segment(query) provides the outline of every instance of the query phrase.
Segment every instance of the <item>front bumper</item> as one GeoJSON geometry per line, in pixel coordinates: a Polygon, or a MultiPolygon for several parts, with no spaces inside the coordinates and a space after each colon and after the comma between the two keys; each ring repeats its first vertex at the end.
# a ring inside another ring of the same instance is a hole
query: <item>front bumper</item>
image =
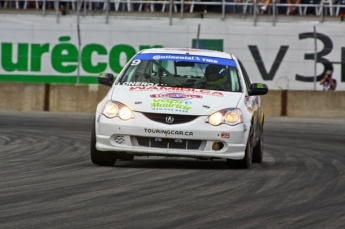
{"type": "Polygon", "coordinates": [[[135,118],[127,121],[123,121],[118,118],[109,119],[101,114],[96,114],[96,148],[100,151],[118,151],[127,152],[128,154],[145,155],[175,156],[201,158],[214,158],[243,159],[250,126],[244,123],[233,126],[223,124],[219,126],[213,126],[205,122],[206,116],[201,116],[190,122],[181,124],[171,125],[155,122],[149,119],[140,113],[136,112],[135,118]]]}

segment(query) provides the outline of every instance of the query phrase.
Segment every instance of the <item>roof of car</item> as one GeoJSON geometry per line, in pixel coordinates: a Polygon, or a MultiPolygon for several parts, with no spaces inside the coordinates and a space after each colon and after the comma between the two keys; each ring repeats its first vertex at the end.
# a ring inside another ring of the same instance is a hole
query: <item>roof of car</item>
{"type": "Polygon", "coordinates": [[[212,50],[203,49],[183,48],[150,48],[152,49],[148,49],[142,50],[143,51],[140,53],[146,54],[153,53],[170,54],[174,54],[187,55],[185,54],[192,55],[207,56],[214,57],[230,59],[233,59],[233,56],[231,54],[224,52],[212,50]]]}

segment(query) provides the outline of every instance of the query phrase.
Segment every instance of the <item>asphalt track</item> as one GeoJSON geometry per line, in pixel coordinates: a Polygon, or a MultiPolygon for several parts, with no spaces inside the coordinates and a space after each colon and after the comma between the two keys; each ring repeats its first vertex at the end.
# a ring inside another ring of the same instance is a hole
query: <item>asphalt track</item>
{"type": "Polygon", "coordinates": [[[92,114],[0,112],[0,229],[76,228],[208,228],[345,228],[345,119],[327,119],[276,117],[266,118],[265,129],[265,157],[262,164],[253,164],[250,170],[227,169],[225,161],[198,161],[194,159],[153,157],[147,158],[140,157],[131,162],[120,161],[113,167],[102,167],[91,164],[89,157],[89,148],[92,114]]]}

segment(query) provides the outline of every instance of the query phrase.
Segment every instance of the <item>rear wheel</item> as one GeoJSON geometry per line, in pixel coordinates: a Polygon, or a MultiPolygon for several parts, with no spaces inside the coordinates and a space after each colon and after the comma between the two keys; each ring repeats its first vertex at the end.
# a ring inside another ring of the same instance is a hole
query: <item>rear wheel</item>
{"type": "Polygon", "coordinates": [[[264,143],[264,138],[263,133],[262,131],[260,138],[257,143],[253,150],[253,158],[252,162],[255,163],[261,163],[263,160],[264,143]]]}
{"type": "Polygon", "coordinates": [[[245,157],[241,160],[237,160],[227,159],[227,166],[230,168],[238,168],[249,169],[251,165],[252,161],[253,151],[253,130],[251,127],[250,132],[248,138],[246,147],[245,152],[245,157]]]}
{"type": "Polygon", "coordinates": [[[92,163],[99,165],[106,166],[112,166],[116,163],[116,159],[114,153],[112,152],[106,152],[97,150],[95,146],[96,144],[96,143],[95,122],[94,120],[91,136],[90,151],[90,155],[92,163]]]}

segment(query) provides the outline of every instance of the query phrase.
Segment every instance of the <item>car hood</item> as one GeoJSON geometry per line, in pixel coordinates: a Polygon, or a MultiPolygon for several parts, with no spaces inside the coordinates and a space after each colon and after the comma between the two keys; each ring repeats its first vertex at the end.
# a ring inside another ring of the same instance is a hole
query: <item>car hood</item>
{"type": "Polygon", "coordinates": [[[120,102],[132,109],[133,111],[155,113],[185,114],[192,115],[209,115],[216,111],[226,108],[236,108],[242,95],[240,92],[227,92],[201,89],[187,88],[171,87],[155,86],[134,86],[114,85],[111,97],[112,100],[120,102]]]}

